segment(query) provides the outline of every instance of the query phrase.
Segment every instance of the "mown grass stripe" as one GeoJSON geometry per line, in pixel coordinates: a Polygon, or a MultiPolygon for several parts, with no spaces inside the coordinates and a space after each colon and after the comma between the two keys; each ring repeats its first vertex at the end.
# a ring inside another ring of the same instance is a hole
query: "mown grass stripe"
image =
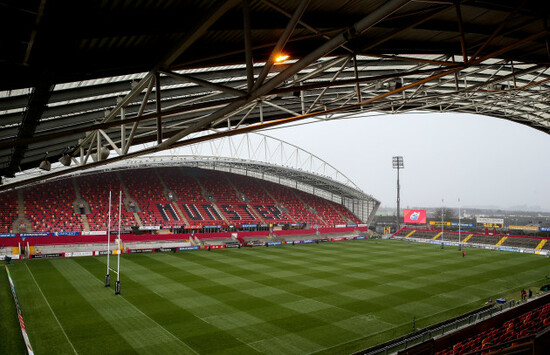
{"type": "Polygon", "coordinates": [[[122,296],[115,296],[112,290],[101,286],[103,282],[73,260],[66,260],[63,266],[59,263],[53,264],[85,298],[116,330],[120,335],[124,339],[139,353],[147,353],[153,351],[168,353],[190,353],[197,354],[197,352],[144,313],[122,296]]]}
{"type": "MultiPolygon", "coordinates": [[[[387,240],[376,240],[278,247],[157,254],[124,255],[122,261],[122,290],[124,298],[153,320],[200,353],[327,353],[350,353],[410,331],[413,316],[420,328],[478,307],[489,297],[502,296],[509,298],[510,287],[529,287],[545,275],[547,261],[537,256],[471,249],[465,259],[455,248],[387,240]]],[[[101,286],[105,265],[104,258],[79,258],[70,260],[54,260],[62,268],[73,268],[72,263],[79,263],[101,286]]],[[[54,281],[45,271],[36,277],[42,286],[54,281]]],[[[64,326],[63,310],[58,307],[53,307],[64,326]]],[[[112,291],[99,287],[113,297],[112,291]]],[[[128,352],[138,351],[128,345],[128,352]]],[[[64,275],[69,279],[79,275],[64,275]]]]}
{"type": "MultiPolygon", "coordinates": [[[[255,336],[272,337],[282,332],[283,328],[265,325],[267,321],[276,325],[278,321],[287,320],[284,324],[286,332],[290,331],[288,327],[288,320],[298,316],[302,312],[292,309],[284,310],[285,305],[280,305],[276,302],[258,298],[250,299],[250,296],[234,289],[228,289],[223,285],[217,285],[216,281],[206,280],[211,287],[200,287],[199,291],[204,294],[201,299],[212,297],[219,301],[217,305],[203,309],[196,309],[192,311],[201,317],[204,321],[231,332],[238,339],[249,339],[249,333],[253,327],[255,336]],[[259,328],[264,329],[262,334],[258,333],[259,328]],[[268,310],[277,310],[269,314],[268,310]],[[246,303],[241,301],[247,299],[246,303]],[[257,306],[263,304],[262,308],[257,306]],[[205,317],[204,312],[208,312],[205,317]]],[[[167,275],[182,274],[193,268],[183,267],[181,258],[173,255],[157,256],[152,255],[148,256],[181,271],[177,272],[161,267],[157,267],[167,275]]],[[[239,283],[242,278],[220,270],[206,268],[206,273],[212,277],[222,275],[239,283]]],[[[315,320],[320,325],[326,323],[322,321],[315,320]]],[[[184,265],[189,266],[189,262],[184,265]]]]}
{"type": "MultiPolygon", "coordinates": [[[[162,264],[157,262],[153,266],[150,259],[144,256],[139,256],[130,260],[124,260],[124,271],[123,276],[142,286],[154,292],[172,305],[171,312],[177,312],[175,307],[186,311],[203,324],[195,323],[198,328],[202,329],[200,334],[191,334],[186,340],[187,342],[196,343],[208,337],[215,340],[219,347],[236,348],[243,346],[240,341],[220,335],[224,327],[219,327],[219,322],[212,321],[221,318],[217,315],[230,314],[234,315],[229,320],[254,324],[263,322],[249,315],[244,319],[234,318],[240,310],[204,293],[199,289],[195,289],[185,286],[183,274],[179,275],[162,264]]],[[[187,321],[183,317],[180,321],[187,321]]],[[[205,282],[211,283],[207,278],[205,282]]]]}
{"type": "MultiPolygon", "coordinates": [[[[324,305],[323,307],[327,307],[338,308],[338,313],[346,312],[347,311],[336,306],[324,303],[314,299],[305,298],[303,294],[296,294],[303,300],[310,300],[310,302],[317,302],[324,305]]],[[[223,263],[223,257],[216,257],[215,262],[223,264],[215,266],[216,273],[226,274],[227,268],[223,263]]],[[[323,340],[325,337],[323,332],[313,332],[315,333],[309,336],[316,339],[316,343],[323,340]]],[[[335,324],[330,326],[332,329],[331,334],[338,332],[339,325],[335,324]]],[[[357,335],[354,330],[350,330],[346,335],[348,339],[357,335]]],[[[295,283],[301,289],[316,289],[316,287],[303,287],[302,282],[295,283]]],[[[376,325],[381,323],[373,319],[369,319],[375,329],[376,325]]],[[[204,253],[200,254],[200,256],[206,258],[210,258],[212,254],[204,253]]],[[[305,275],[309,273],[307,267],[302,270],[305,275]]],[[[350,317],[354,317],[358,316],[358,314],[352,311],[350,317]]],[[[267,278],[269,280],[273,280],[273,275],[269,274],[267,278]]],[[[277,343],[276,341],[279,337],[274,337],[277,339],[273,339],[273,347],[277,343]]],[[[177,258],[174,256],[168,256],[161,259],[172,258],[177,258]]],[[[212,265],[210,260],[209,262],[210,267],[215,267],[212,265]]],[[[301,334],[299,332],[295,332],[296,336],[301,334]]],[[[308,350],[309,351],[313,350],[310,347],[308,350]]],[[[207,273],[213,275],[213,272],[207,273]]],[[[310,312],[308,312],[301,312],[306,314],[310,312]]],[[[264,342],[265,345],[269,342],[264,342]]],[[[289,348],[285,350],[290,351],[289,348]]],[[[257,283],[257,280],[253,281],[257,283]]],[[[258,347],[255,344],[254,347],[258,347]]],[[[284,291],[291,292],[286,290],[284,291]]],[[[315,349],[319,350],[320,348],[315,349]]],[[[327,285],[324,286],[328,287],[327,285]]]]}
{"type": "Polygon", "coordinates": [[[78,354],[73,344],[69,338],[64,328],[51,306],[40,286],[37,282],[32,272],[26,263],[25,264],[25,265],[31,277],[39,292],[55,320],[62,333],[75,354],[78,354]]]}
{"type": "Polygon", "coordinates": [[[2,316],[2,320],[0,323],[0,354],[12,354],[25,353],[26,349],[19,327],[17,312],[11,292],[6,272],[0,271],[0,313],[2,316]]]}
{"type": "Polygon", "coordinates": [[[18,295],[25,317],[27,330],[36,354],[49,353],[64,354],[73,353],[72,349],[59,329],[53,316],[33,281],[25,264],[31,269],[44,294],[59,320],[63,325],[72,343],[79,353],[105,353],[107,349],[112,352],[129,349],[125,352],[131,353],[130,346],[124,340],[118,339],[113,343],[114,329],[91,307],[75,288],[71,286],[65,278],[50,265],[53,260],[35,260],[18,263],[12,270],[12,275],[18,289],[18,295]]]}

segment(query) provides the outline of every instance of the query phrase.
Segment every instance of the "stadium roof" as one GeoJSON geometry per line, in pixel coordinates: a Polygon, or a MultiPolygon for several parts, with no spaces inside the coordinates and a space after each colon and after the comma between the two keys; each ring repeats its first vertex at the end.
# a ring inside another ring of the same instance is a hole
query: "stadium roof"
{"type": "Polygon", "coordinates": [[[0,177],[10,177],[40,165],[46,159],[53,162],[64,156],[64,162],[74,164],[57,175],[218,137],[242,133],[310,117],[329,119],[375,112],[396,113],[423,110],[445,112],[469,112],[507,119],[550,133],[550,114],[548,110],[550,52],[548,22],[550,3],[539,1],[491,0],[373,0],[337,1],[321,0],[135,1],[26,1],[8,0],[0,3],[0,78],[0,177]],[[282,51],[290,58],[277,64],[275,58],[282,51]],[[192,134],[213,129],[216,133],[190,138],[192,134]],[[134,148],[145,143],[150,147],[139,150],[134,148]]]}

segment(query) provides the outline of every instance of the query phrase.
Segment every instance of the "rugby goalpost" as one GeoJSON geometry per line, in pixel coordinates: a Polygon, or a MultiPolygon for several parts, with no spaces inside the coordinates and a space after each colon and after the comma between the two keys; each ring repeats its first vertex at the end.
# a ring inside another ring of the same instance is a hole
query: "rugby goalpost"
{"type": "Polygon", "coordinates": [[[105,287],[110,287],[110,270],[117,275],[117,279],[115,283],[115,295],[119,295],[121,287],[120,284],[120,254],[122,253],[121,246],[120,232],[121,228],[121,211],[122,197],[122,193],[123,192],[119,191],[119,201],[118,222],[118,226],[117,243],[118,247],[117,254],[117,266],[116,270],[110,267],[110,257],[111,253],[110,246],[110,237],[111,215],[111,191],[109,191],[109,206],[108,217],[107,246],[107,268],[105,278],[105,287]]]}

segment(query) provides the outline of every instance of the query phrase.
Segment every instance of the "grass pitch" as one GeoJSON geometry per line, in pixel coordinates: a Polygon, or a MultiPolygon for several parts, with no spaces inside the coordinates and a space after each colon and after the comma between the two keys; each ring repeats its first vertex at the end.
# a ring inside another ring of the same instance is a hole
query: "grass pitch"
{"type": "MultiPolygon", "coordinates": [[[[121,296],[114,295],[114,279],[111,288],[104,287],[106,257],[19,261],[10,266],[32,346],[37,354],[112,354],[116,353],[199,354],[213,353],[236,354],[260,353],[275,354],[342,354],[360,350],[411,331],[413,316],[418,329],[480,307],[489,298],[518,296],[521,287],[532,287],[535,292],[549,273],[550,259],[534,255],[467,249],[466,259],[454,248],[441,249],[434,245],[386,240],[381,241],[367,240],[277,247],[169,253],[123,255],[121,259],[121,296]]],[[[16,317],[9,317],[0,334],[0,353],[22,353],[21,341],[4,342],[18,333],[16,317]]],[[[2,277],[2,315],[11,296],[7,291],[2,277]]]]}

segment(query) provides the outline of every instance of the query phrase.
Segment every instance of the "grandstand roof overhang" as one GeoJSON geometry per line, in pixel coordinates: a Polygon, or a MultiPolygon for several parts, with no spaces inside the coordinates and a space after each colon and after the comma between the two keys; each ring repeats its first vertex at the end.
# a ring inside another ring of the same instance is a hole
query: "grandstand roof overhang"
{"type": "Polygon", "coordinates": [[[217,137],[238,134],[309,117],[325,119],[376,112],[436,111],[477,113],[507,119],[550,133],[549,91],[549,2],[504,0],[363,0],[340,2],[325,0],[262,0],[121,2],[73,1],[68,0],[25,2],[9,0],[1,4],[0,79],[0,177],[8,177],[38,166],[46,158],[52,162],[67,154],[76,169],[96,166],[217,137]],[[274,63],[275,54],[283,50],[290,55],[289,61],[279,64],[274,63]],[[192,134],[212,129],[217,132],[200,138],[190,138],[192,134]],[[130,148],[149,143],[150,147],[136,152],[130,148]],[[112,155],[105,160],[107,149],[112,155]]]}
{"type": "MultiPolygon", "coordinates": [[[[257,173],[248,175],[254,177],[262,178],[261,175],[270,176],[272,181],[274,177],[290,181],[296,183],[295,187],[301,185],[307,185],[314,189],[322,190],[330,194],[344,198],[355,200],[370,200],[373,204],[380,205],[379,201],[359,189],[355,186],[337,181],[329,177],[302,170],[298,170],[292,167],[279,166],[265,162],[223,157],[178,156],[159,156],[157,157],[144,157],[136,158],[117,164],[112,164],[107,167],[111,169],[146,168],[156,167],[183,166],[225,171],[243,175],[247,175],[246,173],[257,173]]],[[[105,167],[100,170],[104,171],[105,167]]],[[[264,179],[268,180],[265,176],[264,179]]]]}

